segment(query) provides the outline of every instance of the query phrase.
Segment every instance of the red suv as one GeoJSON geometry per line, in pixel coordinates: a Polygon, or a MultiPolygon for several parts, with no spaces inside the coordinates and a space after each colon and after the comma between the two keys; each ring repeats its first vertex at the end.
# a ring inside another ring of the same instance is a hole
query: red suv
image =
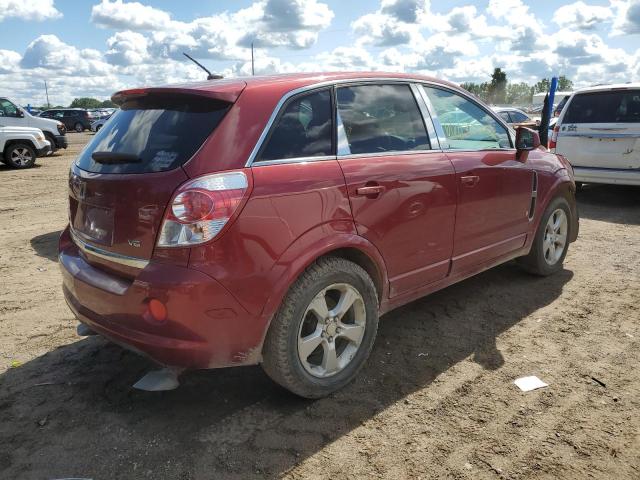
{"type": "Polygon", "coordinates": [[[69,182],[69,225],[60,237],[60,257],[66,302],[85,327],[164,364],[184,368],[213,368],[260,363],[274,380],[304,398],[324,396],[346,385],[363,365],[374,343],[380,314],[516,257],[527,270],[544,276],[560,270],[569,245],[579,234],[571,167],[564,159],[540,147],[537,133],[523,128],[514,133],[492,110],[454,84],[422,76],[375,73],[337,73],[259,77],[120,91],[112,97],[121,108],[91,141],[71,167],[69,182]]]}

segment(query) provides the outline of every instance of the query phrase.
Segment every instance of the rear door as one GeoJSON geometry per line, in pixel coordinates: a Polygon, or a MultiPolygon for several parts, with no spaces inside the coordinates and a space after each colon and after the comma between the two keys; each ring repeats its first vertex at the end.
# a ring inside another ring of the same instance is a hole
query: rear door
{"type": "Polygon", "coordinates": [[[570,100],[561,119],[557,140],[556,152],[564,155],[576,167],[620,169],[640,169],[640,89],[621,88],[604,91],[579,93],[570,100]]]}
{"type": "MultiPolygon", "coordinates": [[[[155,93],[151,91],[124,98],[121,108],[82,151],[72,169],[70,177],[70,226],[77,243],[81,242],[104,251],[111,255],[147,259],[151,257],[165,209],[175,189],[188,178],[181,166],[196,154],[230,108],[230,103],[199,95],[176,93],[155,93]]],[[[88,260],[119,271],[118,261],[112,264],[88,253],[88,260]]]]}
{"type": "Polygon", "coordinates": [[[433,131],[430,119],[426,125],[410,85],[402,83],[380,84],[340,86],[336,89],[338,137],[338,160],[345,176],[354,219],[358,233],[375,245],[385,259],[390,283],[390,296],[395,296],[443,278],[448,274],[452,249],[456,199],[455,175],[452,164],[440,149],[435,136],[427,134],[428,127],[433,131]]]}

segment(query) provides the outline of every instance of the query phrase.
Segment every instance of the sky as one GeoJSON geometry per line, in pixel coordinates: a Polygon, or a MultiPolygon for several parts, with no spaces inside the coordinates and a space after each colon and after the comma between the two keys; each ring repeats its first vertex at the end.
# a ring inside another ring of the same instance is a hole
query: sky
{"type": "Polygon", "coordinates": [[[181,52],[188,52],[211,70],[226,77],[251,75],[251,43],[254,47],[256,74],[316,71],[373,70],[422,73],[460,83],[488,81],[495,66],[507,71],[508,81],[534,83],[543,78],[564,74],[578,86],[640,80],[640,0],[456,0],[452,1],[406,0],[199,0],[149,0],[140,2],[117,0],[0,0],[0,95],[6,95],[23,104],[41,105],[46,102],[44,84],[46,80],[51,103],[66,105],[75,97],[88,96],[105,99],[119,89],[205,79],[205,73],[185,59],[181,52]]]}

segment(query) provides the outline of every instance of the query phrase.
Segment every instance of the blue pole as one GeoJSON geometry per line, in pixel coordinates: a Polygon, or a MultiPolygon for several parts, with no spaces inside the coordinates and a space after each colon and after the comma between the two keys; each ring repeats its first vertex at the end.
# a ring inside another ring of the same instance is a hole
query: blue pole
{"type": "Polygon", "coordinates": [[[550,121],[553,117],[554,107],[554,99],[558,84],[558,77],[552,77],[550,87],[549,94],[548,111],[549,117],[550,121]]]}

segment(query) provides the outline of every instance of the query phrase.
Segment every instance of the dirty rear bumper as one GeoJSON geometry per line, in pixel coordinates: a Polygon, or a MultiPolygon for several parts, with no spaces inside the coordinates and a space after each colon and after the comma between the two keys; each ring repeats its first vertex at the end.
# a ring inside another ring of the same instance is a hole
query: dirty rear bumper
{"type": "Polygon", "coordinates": [[[190,368],[214,368],[258,363],[263,331],[259,321],[251,316],[224,287],[206,274],[187,268],[168,264],[151,262],[133,279],[116,276],[91,265],[71,240],[67,228],[61,238],[59,261],[63,277],[63,292],[68,305],[79,320],[93,330],[116,343],[143,354],[162,364],[190,368]],[[160,300],[167,308],[167,318],[163,321],[156,321],[147,309],[150,299],[160,300]]]}

